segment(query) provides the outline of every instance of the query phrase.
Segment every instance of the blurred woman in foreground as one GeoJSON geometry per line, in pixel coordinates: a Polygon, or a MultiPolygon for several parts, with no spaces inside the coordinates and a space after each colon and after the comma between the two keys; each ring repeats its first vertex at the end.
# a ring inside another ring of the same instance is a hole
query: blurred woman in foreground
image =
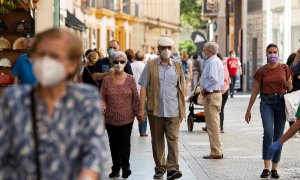
{"type": "Polygon", "coordinates": [[[107,139],[105,135],[103,119],[100,110],[99,95],[96,88],[88,87],[81,85],[76,85],[68,83],[76,73],[82,56],[82,51],[81,42],[77,36],[66,30],[53,28],[36,35],[36,39],[32,49],[35,62],[33,69],[39,83],[36,87],[28,86],[17,86],[7,89],[0,102],[0,173],[3,179],[90,179],[99,179],[106,161],[107,156],[107,139]]]}

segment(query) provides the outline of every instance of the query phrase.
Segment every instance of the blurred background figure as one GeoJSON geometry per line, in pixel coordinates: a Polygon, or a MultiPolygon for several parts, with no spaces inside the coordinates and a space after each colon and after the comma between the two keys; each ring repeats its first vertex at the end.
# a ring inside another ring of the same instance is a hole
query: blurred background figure
{"type": "Polygon", "coordinates": [[[97,87],[99,87],[99,83],[93,79],[92,74],[94,66],[99,58],[98,53],[94,51],[93,51],[89,53],[87,57],[87,61],[84,67],[84,69],[82,75],[82,82],[85,83],[96,86],[97,87]]]}
{"type": "Polygon", "coordinates": [[[131,49],[127,49],[125,52],[126,55],[129,62],[132,63],[133,61],[134,55],[134,51],[131,49]]]}
{"type": "Polygon", "coordinates": [[[240,61],[236,58],[236,56],[235,51],[230,51],[229,53],[230,57],[227,60],[227,66],[229,73],[229,75],[231,79],[230,90],[230,95],[232,99],[234,95],[234,90],[237,77],[238,76],[242,74],[242,70],[240,61]]]}
{"type": "Polygon", "coordinates": [[[12,73],[14,76],[14,84],[26,84],[33,85],[37,83],[36,79],[33,73],[32,68],[33,59],[31,57],[31,49],[34,42],[34,38],[30,38],[26,40],[26,41],[24,49],[26,49],[27,52],[19,57],[16,61],[16,63],[13,68],[12,73]]]}
{"type": "Polygon", "coordinates": [[[185,50],[182,54],[181,58],[182,68],[185,78],[185,84],[186,82],[185,89],[185,97],[187,97],[189,92],[189,86],[190,82],[192,79],[192,67],[190,62],[189,59],[188,53],[185,50]]]}
{"type": "MultiPolygon", "coordinates": [[[[138,83],[138,81],[142,73],[145,66],[145,63],[143,62],[144,58],[144,53],[141,51],[137,51],[135,55],[135,57],[133,63],[131,63],[131,66],[136,83],[138,92],[140,93],[141,86],[138,83]]],[[[147,114],[145,114],[145,121],[143,123],[139,123],[139,132],[141,137],[145,137],[149,135],[146,133],[147,129],[147,114]]]]}
{"type": "Polygon", "coordinates": [[[131,174],[130,163],[129,163],[131,147],[131,135],[133,124],[134,118],[138,115],[139,107],[139,98],[136,85],[135,79],[131,76],[124,72],[125,65],[127,64],[127,59],[126,54],[120,51],[115,51],[112,61],[115,71],[104,78],[101,90],[102,105],[105,118],[106,127],[108,134],[111,153],[112,163],[113,161],[112,171],[109,175],[110,178],[119,177],[119,172],[122,167],[122,178],[128,178],[131,174]]]}
{"type": "MultiPolygon", "coordinates": [[[[108,48],[107,53],[108,51],[108,57],[106,57],[97,61],[93,70],[93,79],[98,82],[99,82],[100,88],[103,80],[106,76],[111,74],[114,73],[114,70],[112,62],[113,62],[113,57],[116,51],[118,51],[120,47],[119,44],[119,42],[115,40],[111,40],[110,42],[109,40],[108,48]]],[[[128,74],[132,75],[132,70],[129,62],[128,61],[125,65],[124,72],[128,73],[128,74]]]]}
{"type": "MultiPolygon", "coordinates": [[[[300,59],[300,49],[297,49],[299,50],[295,53],[290,54],[287,61],[287,65],[290,66],[291,69],[293,73],[292,81],[293,83],[293,90],[291,91],[295,91],[300,90],[300,59]]],[[[291,126],[296,122],[292,121],[288,123],[291,126]]],[[[294,135],[297,136],[297,135],[298,134],[294,135]]]]}
{"type": "Polygon", "coordinates": [[[0,173],[3,179],[84,179],[97,180],[104,171],[107,160],[108,150],[107,137],[105,133],[102,114],[100,111],[99,94],[96,88],[69,83],[69,82],[76,73],[82,56],[82,44],[80,39],[76,35],[65,29],[61,29],[54,28],[45,31],[36,35],[36,38],[32,48],[32,59],[35,61],[33,69],[38,82],[38,86],[15,86],[6,90],[3,97],[0,101],[0,147],[0,173]]]}
{"type": "Polygon", "coordinates": [[[223,64],[224,70],[224,85],[222,91],[221,89],[222,97],[222,102],[220,116],[220,129],[221,133],[224,133],[224,111],[225,105],[228,99],[228,93],[229,95],[228,91],[231,81],[230,77],[229,76],[229,72],[227,68],[227,64],[223,62],[223,56],[219,53],[217,53],[218,58],[219,57],[223,64]]]}
{"type": "Polygon", "coordinates": [[[94,50],[94,53],[95,51],[98,55],[98,59],[102,59],[105,58],[105,54],[102,50],[98,50],[96,47],[94,50]]]}
{"type": "Polygon", "coordinates": [[[199,82],[201,73],[202,72],[201,69],[201,63],[200,65],[199,57],[197,53],[195,53],[192,57],[192,78],[191,89],[194,90],[199,82]]]}
{"type": "Polygon", "coordinates": [[[174,49],[173,52],[172,57],[175,61],[180,62],[181,60],[180,56],[178,56],[178,54],[174,49]]]}
{"type": "Polygon", "coordinates": [[[146,55],[145,56],[146,61],[148,61],[154,59],[158,57],[156,49],[154,46],[150,46],[152,47],[148,48],[148,51],[146,55]]]}

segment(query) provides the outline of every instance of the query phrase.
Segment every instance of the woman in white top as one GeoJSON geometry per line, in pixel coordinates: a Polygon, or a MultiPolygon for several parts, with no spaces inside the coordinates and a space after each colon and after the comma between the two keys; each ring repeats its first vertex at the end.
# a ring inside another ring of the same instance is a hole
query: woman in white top
{"type": "MultiPolygon", "coordinates": [[[[134,60],[133,63],[131,63],[132,72],[136,82],[138,82],[141,74],[142,74],[143,70],[145,66],[145,63],[143,62],[144,58],[144,53],[141,51],[137,51],[135,54],[134,60]]],[[[149,135],[146,133],[147,127],[147,117],[145,114],[145,121],[141,124],[139,124],[139,132],[141,137],[145,137],[149,135]]],[[[140,91],[141,86],[137,83],[137,88],[139,93],[140,91]]]]}

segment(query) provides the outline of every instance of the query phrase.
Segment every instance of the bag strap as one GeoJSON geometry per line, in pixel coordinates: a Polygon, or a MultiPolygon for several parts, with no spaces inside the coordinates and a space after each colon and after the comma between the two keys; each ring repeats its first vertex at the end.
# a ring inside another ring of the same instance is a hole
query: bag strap
{"type": "Polygon", "coordinates": [[[262,67],[262,76],[260,84],[260,96],[261,96],[263,89],[263,83],[264,85],[263,81],[265,74],[266,69],[266,65],[265,65],[263,66],[262,67]]]}
{"type": "Polygon", "coordinates": [[[32,122],[33,134],[35,149],[35,160],[36,168],[37,180],[41,180],[42,175],[40,165],[39,150],[38,135],[37,128],[38,130],[37,124],[35,104],[34,92],[35,92],[34,88],[32,88],[31,93],[31,108],[32,122]]]}
{"type": "Polygon", "coordinates": [[[84,67],[92,78],[94,82],[95,82],[98,87],[100,87],[99,83],[93,79],[93,76],[91,72],[88,68],[89,67],[85,66],[84,67]]]}

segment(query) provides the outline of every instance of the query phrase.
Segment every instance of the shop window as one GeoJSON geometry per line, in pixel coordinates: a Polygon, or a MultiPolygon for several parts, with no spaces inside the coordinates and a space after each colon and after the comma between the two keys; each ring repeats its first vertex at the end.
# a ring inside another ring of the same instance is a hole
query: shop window
{"type": "Polygon", "coordinates": [[[130,14],[130,4],[129,0],[123,0],[123,13],[130,14]]]}

